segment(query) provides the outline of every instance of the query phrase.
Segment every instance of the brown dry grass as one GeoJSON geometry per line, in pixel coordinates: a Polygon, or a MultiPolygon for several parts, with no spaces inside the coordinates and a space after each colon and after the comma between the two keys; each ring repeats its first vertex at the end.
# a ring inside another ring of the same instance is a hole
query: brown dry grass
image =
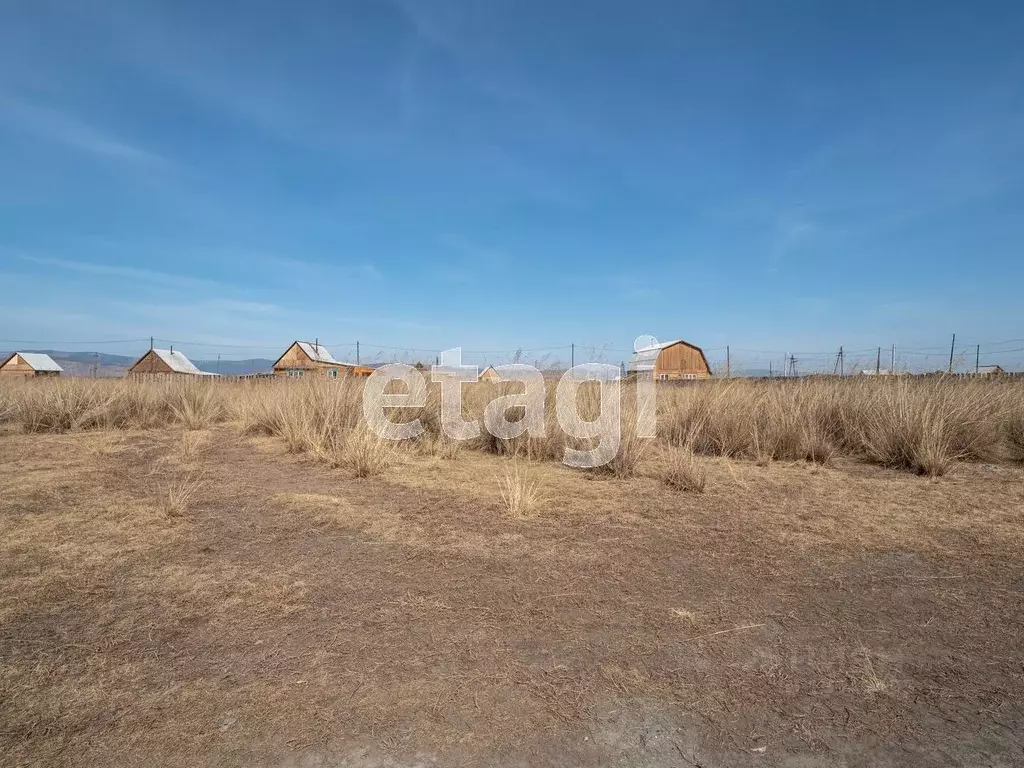
{"type": "Polygon", "coordinates": [[[705,467],[688,446],[673,448],[669,450],[666,465],[662,471],[661,479],[668,485],[679,490],[700,493],[705,492],[707,481],[707,472],[705,467]]]}
{"type": "Polygon", "coordinates": [[[507,513],[514,518],[524,518],[535,514],[544,499],[544,494],[534,473],[520,462],[516,460],[512,462],[511,467],[507,469],[499,482],[501,497],[507,513]]]}
{"type": "MultiPolygon", "coordinates": [[[[766,462],[799,460],[827,464],[841,455],[938,477],[960,461],[1018,461],[1024,459],[1024,382],[948,379],[940,377],[923,379],[857,380],[829,379],[767,382],[725,381],[690,387],[660,387],[658,398],[659,441],[668,445],[689,445],[696,454],[766,462]]],[[[383,471],[396,456],[361,436],[361,382],[320,380],[248,383],[185,380],[131,381],[50,380],[37,382],[0,383],[0,419],[18,424],[27,432],[59,432],[95,429],[144,429],[176,423],[197,431],[228,421],[238,424],[245,433],[279,436],[291,452],[311,454],[337,466],[350,465],[359,473],[383,471]]],[[[560,460],[565,447],[590,447],[564,435],[558,425],[553,404],[554,385],[549,385],[545,435],[500,440],[484,430],[480,438],[457,448],[441,434],[438,387],[430,388],[427,407],[393,414],[395,421],[421,417],[427,431],[419,447],[453,459],[463,447],[538,460],[560,460]]],[[[620,450],[604,469],[621,478],[642,474],[651,457],[651,441],[635,437],[636,410],[632,384],[624,384],[620,450]]],[[[494,396],[515,390],[515,384],[465,386],[464,415],[482,420],[485,406],[494,396]]],[[[587,419],[599,412],[595,384],[580,389],[579,406],[587,419]]]]}
{"type": "Polygon", "coordinates": [[[180,517],[188,513],[190,506],[202,487],[203,477],[202,472],[187,472],[172,478],[163,489],[162,498],[162,510],[167,517],[180,517]]]}
{"type": "Polygon", "coordinates": [[[701,765],[843,764],[853,752],[871,764],[1019,762],[1024,693],[1020,670],[1024,467],[961,462],[938,484],[839,454],[824,466],[793,459],[756,463],[695,456],[708,476],[704,494],[679,493],[661,481],[659,449],[630,477],[572,470],[553,462],[464,450],[454,462],[410,450],[384,473],[360,479],[288,450],[284,441],[220,425],[203,434],[175,427],[0,435],[0,764],[90,765],[275,764],[473,764],[491,760],[536,765],[594,764],[701,765]],[[497,481],[512,466],[546,490],[542,515],[509,516],[497,481]],[[205,475],[182,516],[167,517],[161,498],[166,487],[200,470],[205,475]]]}

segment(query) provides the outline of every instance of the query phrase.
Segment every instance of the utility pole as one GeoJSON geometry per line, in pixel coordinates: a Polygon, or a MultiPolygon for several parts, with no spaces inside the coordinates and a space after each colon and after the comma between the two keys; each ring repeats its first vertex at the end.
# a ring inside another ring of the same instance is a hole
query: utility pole
{"type": "Polygon", "coordinates": [[[150,349],[151,351],[154,347],[154,339],[151,335],[150,340],[150,349]]]}
{"type": "Polygon", "coordinates": [[[574,343],[571,343],[571,363],[570,368],[574,368],[574,363],[575,345],[574,343]]]}
{"type": "Polygon", "coordinates": [[[218,353],[217,358],[216,371],[219,376],[220,368],[220,363],[221,355],[222,354],[218,353]]]}
{"type": "Polygon", "coordinates": [[[896,375],[895,360],[895,344],[893,344],[891,348],[891,356],[890,375],[896,375]]]}
{"type": "Polygon", "coordinates": [[[952,339],[950,352],[948,368],[948,373],[951,374],[952,372],[955,343],[956,334],[955,333],[952,335],[952,339]]]}
{"type": "Polygon", "coordinates": [[[882,348],[878,347],[876,361],[876,369],[875,373],[877,377],[880,373],[880,354],[882,348]]]}
{"type": "Polygon", "coordinates": [[[359,365],[360,363],[360,343],[357,339],[356,346],[356,364],[359,365]]]}
{"type": "Polygon", "coordinates": [[[980,343],[976,347],[976,367],[975,372],[977,376],[980,371],[980,343]]]}
{"type": "Polygon", "coordinates": [[[727,378],[731,378],[731,361],[730,348],[727,344],[727,378]]]}
{"type": "Polygon", "coordinates": [[[844,352],[842,344],[838,351],[836,363],[834,367],[834,376],[837,371],[841,377],[844,375],[844,352]]]}
{"type": "Polygon", "coordinates": [[[773,378],[772,362],[773,361],[769,360],[769,379],[773,378]]]}

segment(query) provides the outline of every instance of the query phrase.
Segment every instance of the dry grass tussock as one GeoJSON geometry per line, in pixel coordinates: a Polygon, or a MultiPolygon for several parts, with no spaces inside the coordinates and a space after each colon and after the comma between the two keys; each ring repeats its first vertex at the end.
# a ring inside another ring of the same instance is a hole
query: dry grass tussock
{"type": "Polygon", "coordinates": [[[209,448],[211,436],[209,432],[205,431],[188,431],[183,433],[179,449],[180,458],[185,462],[191,462],[196,460],[209,448]]]}
{"type": "Polygon", "coordinates": [[[539,482],[528,469],[517,460],[513,460],[510,467],[499,481],[499,486],[502,500],[509,515],[515,518],[525,518],[535,514],[544,499],[543,493],[539,482]]]}
{"type": "MultiPolygon", "coordinates": [[[[879,380],[827,379],[760,381],[727,380],[686,387],[658,387],[658,441],[668,446],[686,447],[696,455],[749,459],[763,464],[774,460],[828,462],[840,455],[935,476],[945,473],[954,462],[968,460],[999,461],[1024,460],[1024,382],[935,378],[879,380]]],[[[245,433],[278,436],[291,452],[306,454],[335,466],[345,466],[362,476],[383,471],[408,447],[451,460],[466,448],[533,460],[561,460],[565,448],[589,448],[594,442],[567,437],[559,425],[554,404],[554,383],[547,384],[544,436],[526,434],[510,439],[496,439],[484,428],[476,440],[454,444],[441,430],[439,387],[431,385],[425,408],[402,408],[390,415],[394,422],[420,418],[427,432],[412,446],[375,441],[362,425],[362,380],[307,379],[299,381],[237,382],[180,379],[103,381],[65,379],[24,382],[0,382],[0,420],[18,424],[27,432],[59,432],[88,429],[148,429],[172,424],[199,431],[221,422],[235,422],[245,433]]],[[[618,453],[604,469],[622,478],[638,474],[651,455],[651,440],[636,437],[635,387],[626,382],[621,411],[621,438],[618,453]]],[[[519,383],[464,385],[462,406],[465,418],[485,423],[485,407],[494,397],[522,391],[519,383]]],[[[601,410],[597,387],[593,384],[580,387],[576,404],[583,419],[595,419],[601,410]]],[[[522,409],[509,408],[506,419],[522,419],[522,409]]]]}
{"type": "Polygon", "coordinates": [[[189,510],[191,504],[203,485],[204,476],[202,472],[188,472],[175,477],[161,490],[161,502],[162,510],[166,517],[172,518],[184,516],[189,510]]]}
{"type": "Polygon", "coordinates": [[[663,482],[667,485],[678,490],[696,493],[702,493],[706,490],[707,474],[704,464],[694,454],[690,446],[670,447],[667,458],[667,462],[660,475],[663,482]]]}

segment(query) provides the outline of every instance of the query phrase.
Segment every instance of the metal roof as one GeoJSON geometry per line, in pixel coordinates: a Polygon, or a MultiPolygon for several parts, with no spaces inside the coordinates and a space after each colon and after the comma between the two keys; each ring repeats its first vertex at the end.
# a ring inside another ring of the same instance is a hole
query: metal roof
{"type": "Polygon", "coordinates": [[[217,375],[200,371],[184,354],[179,351],[154,348],[152,351],[175,372],[197,375],[217,375]]]}
{"type": "Polygon", "coordinates": [[[637,349],[632,356],[627,366],[627,371],[641,371],[654,370],[660,352],[664,349],[679,343],[687,343],[680,339],[637,349]]]}
{"type": "Polygon", "coordinates": [[[307,356],[312,360],[316,362],[332,364],[340,364],[324,346],[318,344],[300,341],[296,342],[307,356]]]}
{"type": "Polygon", "coordinates": [[[18,352],[17,355],[34,370],[39,371],[47,371],[62,372],[63,370],[49,355],[42,353],[18,352]]]}

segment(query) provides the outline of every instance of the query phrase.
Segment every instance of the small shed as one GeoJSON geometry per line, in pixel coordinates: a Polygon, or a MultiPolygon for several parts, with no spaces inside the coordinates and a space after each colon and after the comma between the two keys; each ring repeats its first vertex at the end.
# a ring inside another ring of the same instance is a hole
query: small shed
{"type": "Polygon", "coordinates": [[[479,373],[479,381],[496,382],[501,381],[501,376],[494,366],[487,366],[484,370],[479,373]]]}
{"type": "Polygon", "coordinates": [[[360,376],[370,376],[374,369],[368,366],[356,365],[341,362],[335,359],[327,349],[317,342],[294,341],[272,366],[275,376],[298,378],[310,375],[336,377],[349,375],[360,376]]]}
{"type": "Polygon", "coordinates": [[[1006,371],[998,365],[985,365],[977,367],[977,375],[985,377],[1000,377],[1006,375],[1006,371]]]}
{"type": "Polygon", "coordinates": [[[627,368],[629,374],[636,375],[642,372],[652,372],[655,379],[660,381],[677,380],[692,380],[707,379],[712,375],[708,362],[701,348],[683,340],[675,340],[637,349],[631,358],[627,368]]]}
{"type": "Polygon", "coordinates": [[[14,352],[0,366],[0,378],[14,378],[45,377],[58,376],[64,371],[49,355],[42,353],[14,352]]]}
{"type": "Polygon", "coordinates": [[[190,376],[216,376],[217,374],[201,371],[183,353],[172,348],[168,349],[152,348],[131,366],[127,372],[129,376],[148,376],[152,375],[175,376],[181,375],[190,376]]]}

